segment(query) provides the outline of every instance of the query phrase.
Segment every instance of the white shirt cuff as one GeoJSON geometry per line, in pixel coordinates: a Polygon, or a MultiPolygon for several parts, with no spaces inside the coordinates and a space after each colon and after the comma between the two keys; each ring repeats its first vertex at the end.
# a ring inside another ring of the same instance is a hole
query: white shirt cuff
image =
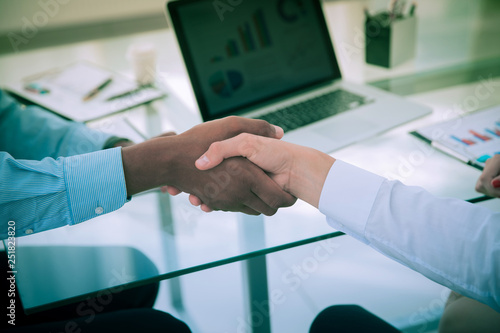
{"type": "Polygon", "coordinates": [[[319,202],[319,210],[327,216],[327,221],[332,227],[345,233],[365,243],[369,243],[364,237],[365,227],[380,186],[384,182],[384,178],[344,162],[340,160],[336,160],[332,166],[326,179],[323,187],[319,202]]]}

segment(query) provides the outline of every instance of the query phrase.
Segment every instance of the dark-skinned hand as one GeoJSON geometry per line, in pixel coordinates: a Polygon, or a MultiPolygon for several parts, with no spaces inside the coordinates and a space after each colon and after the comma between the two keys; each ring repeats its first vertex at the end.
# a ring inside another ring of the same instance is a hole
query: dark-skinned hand
{"type": "Polygon", "coordinates": [[[198,170],[195,165],[195,161],[206,151],[213,142],[224,140],[242,133],[247,133],[274,138],[280,138],[282,133],[278,132],[275,126],[261,120],[255,120],[237,117],[230,117],[198,125],[181,134],[155,138],[140,144],[123,148],[122,153],[128,195],[132,195],[155,187],[168,185],[197,197],[214,210],[237,211],[254,215],[262,213],[266,215],[273,215],[278,208],[293,205],[297,199],[283,191],[266,173],[245,158],[237,157],[228,159],[215,168],[207,171],[198,170]]]}

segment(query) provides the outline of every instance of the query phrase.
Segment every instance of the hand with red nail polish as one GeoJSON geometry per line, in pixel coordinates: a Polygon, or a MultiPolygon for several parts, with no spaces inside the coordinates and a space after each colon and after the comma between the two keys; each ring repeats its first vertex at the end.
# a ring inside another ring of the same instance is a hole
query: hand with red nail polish
{"type": "Polygon", "coordinates": [[[498,154],[493,157],[489,159],[485,162],[485,167],[483,171],[476,184],[475,190],[479,192],[487,195],[493,197],[500,197],[500,154],[498,154]]]}

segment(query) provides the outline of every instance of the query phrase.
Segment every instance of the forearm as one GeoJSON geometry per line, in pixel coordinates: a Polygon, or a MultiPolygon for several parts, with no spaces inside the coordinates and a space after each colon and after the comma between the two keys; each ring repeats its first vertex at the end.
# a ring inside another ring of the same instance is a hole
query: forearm
{"type": "Polygon", "coordinates": [[[374,248],[399,261],[429,278],[455,291],[484,303],[500,311],[500,243],[500,213],[495,213],[485,208],[452,198],[437,198],[421,188],[409,187],[394,181],[386,181],[381,187],[365,230],[366,237],[374,248]]]}
{"type": "Polygon", "coordinates": [[[71,157],[57,159],[47,158],[40,161],[16,160],[7,153],[0,153],[0,161],[2,166],[0,173],[0,237],[6,237],[7,228],[6,223],[13,220],[16,224],[16,232],[18,236],[39,232],[67,225],[73,225],[115,210],[121,207],[126,201],[126,192],[120,148],[71,157]]]}
{"type": "Polygon", "coordinates": [[[122,160],[127,192],[129,197],[138,193],[154,188],[169,184],[169,176],[173,173],[171,170],[178,149],[173,142],[173,138],[158,138],[128,147],[122,148],[122,160]]]}
{"type": "Polygon", "coordinates": [[[328,218],[328,222],[335,228],[343,231],[367,244],[391,258],[419,272],[429,278],[458,292],[487,304],[496,309],[500,309],[500,287],[497,282],[500,277],[500,214],[456,199],[438,198],[420,188],[406,186],[398,182],[388,180],[337,160],[330,171],[326,181],[320,201],[320,209],[328,218]]]}

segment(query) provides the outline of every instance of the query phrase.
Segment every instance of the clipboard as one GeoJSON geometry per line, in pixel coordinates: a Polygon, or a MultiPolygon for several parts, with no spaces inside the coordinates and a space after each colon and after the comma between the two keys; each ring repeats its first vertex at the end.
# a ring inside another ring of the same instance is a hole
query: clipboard
{"type": "Polygon", "coordinates": [[[53,69],[24,78],[21,82],[6,85],[6,90],[71,120],[82,122],[93,120],[118,112],[122,111],[165,97],[166,93],[156,88],[149,86],[139,86],[133,80],[104,68],[87,62],[78,62],[67,66],[53,69]]]}

